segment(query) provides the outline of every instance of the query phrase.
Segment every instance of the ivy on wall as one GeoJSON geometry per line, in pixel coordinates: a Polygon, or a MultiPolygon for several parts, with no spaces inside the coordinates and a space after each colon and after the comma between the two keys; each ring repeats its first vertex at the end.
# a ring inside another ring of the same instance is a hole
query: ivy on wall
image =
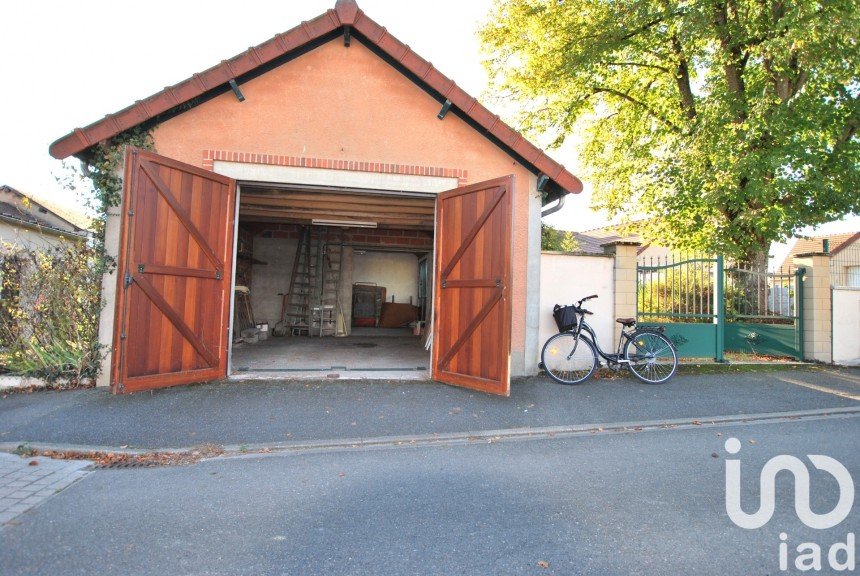
{"type": "Polygon", "coordinates": [[[151,129],[136,127],[119,134],[90,148],[87,157],[80,162],[80,168],[64,162],[66,174],[57,180],[66,189],[80,192],[85,206],[93,217],[91,227],[96,252],[99,256],[97,264],[103,272],[111,270],[115,263],[113,258],[106,254],[104,243],[107,214],[110,209],[120,205],[122,198],[122,183],[125,152],[127,145],[150,151],[155,151],[155,146],[151,129]]]}
{"type": "Polygon", "coordinates": [[[154,141],[150,130],[146,130],[136,127],[114,137],[105,143],[101,143],[91,148],[91,156],[81,164],[83,173],[92,183],[94,194],[90,202],[90,206],[96,213],[100,228],[96,232],[103,241],[104,235],[104,226],[109,208],[120,205],[122,198],[122,185],[124,154],[127,146],[132,146],[146,150],[155,151],[154,141]]]}

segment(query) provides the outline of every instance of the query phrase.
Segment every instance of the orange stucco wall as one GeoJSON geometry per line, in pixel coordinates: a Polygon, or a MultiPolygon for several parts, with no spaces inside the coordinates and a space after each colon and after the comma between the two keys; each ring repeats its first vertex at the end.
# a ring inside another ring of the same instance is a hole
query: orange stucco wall
{"type": "Polygon", "coordinates": [[[515,174],[512,307],[512,357],[524,355],[526,335],[526,283],[528,247],[529,195],[533,193],[534,175],[452,113],[440,121],[437,117],[441,105],[399,72],[357,41],[347,48],[339,38],[240,86],[246,100],[240,103],[230,91],[161,124],[153,133],[158,153],[197,166],[203,165],[204,150],[218,150],[339,160],[462,169],[467,171],[467,184],[511,174],[515,174]]]}

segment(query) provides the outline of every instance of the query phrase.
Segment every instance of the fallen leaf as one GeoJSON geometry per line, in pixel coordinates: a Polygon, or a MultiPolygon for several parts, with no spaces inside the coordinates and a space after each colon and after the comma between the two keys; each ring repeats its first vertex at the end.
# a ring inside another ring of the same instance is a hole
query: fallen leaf
{"type": "Polygon", "coordinates": [[[697,426],[701,426],[701,422],[698,420],[694,420],[693,419],[692,424],[697,426]]]}
{"type": "Polygon", "coordinates": [[[345,477],[345,472],[341,472],[337,475],[341,478],[345,477]]]}
{"type": "Polygon", "coordinates": [[[756,444],[757,442],[755,440],[751,439],[749,441],[750,444],[756,444]]]}
{"type": "Polygon", "coordinates": [[[714,458],[719,458],[719,455],[715,452],[710,455],[714,458]]]}
{"type": "Polygon", "coordinates": [[[39,464],[40,463],[36,460],[31,460],[28,465],[31,466],[38,466],[39,464]]]}
{"type": "Polygon", "coordinates": [[[541,568],[545,569],[549,568],[550,564],[546,561],[545,561],[542,560],[537,562],[537,566],[541,568]]]}
{"type": "Polygon", "coordinates": [[[722,433],[718,432],[716,434],[717,437],[721,437],[722,435],[722,433]]]}

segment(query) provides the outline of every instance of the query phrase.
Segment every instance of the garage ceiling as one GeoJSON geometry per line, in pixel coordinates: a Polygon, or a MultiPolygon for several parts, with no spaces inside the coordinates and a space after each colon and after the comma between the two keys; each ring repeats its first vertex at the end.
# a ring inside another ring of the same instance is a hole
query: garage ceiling
{"type": "Polygon", "coordinates": [[[403,197],[383,194],[308,190],[290,190],[241,186],[239,219],[246,222],[269,222],[311,224],[313,220],[321,220],[363,223],[375,223],[378,228],[434,230],[435,197],[403,197]]]}

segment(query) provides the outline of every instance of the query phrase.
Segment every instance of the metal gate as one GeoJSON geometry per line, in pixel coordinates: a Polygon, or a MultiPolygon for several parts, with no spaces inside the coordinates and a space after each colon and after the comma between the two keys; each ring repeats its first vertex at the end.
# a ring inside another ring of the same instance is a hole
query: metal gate
{"type": "Polygon", "coordinates": [[[671,256],[664,258],[641,259],[637,267],[637,316],[642,325],[663,326],[683,357],[710,357],[723,362],[725,352],[751,353],[760,356],[790,356],[802,359],[802,269],[783,272],[760,273],[735,265],[726,267],[722,256],[671,256]]]}
{"type": "Polygon", "coordinates": [[[771,272],[759,272],[738,265],[725,268],[725,308],[726,312],[725,351],[748,353],[763,356],[790,356],[800,360],[803,355],[803,336],[801,311],[802,307],[803,269],[771,272]]]}

